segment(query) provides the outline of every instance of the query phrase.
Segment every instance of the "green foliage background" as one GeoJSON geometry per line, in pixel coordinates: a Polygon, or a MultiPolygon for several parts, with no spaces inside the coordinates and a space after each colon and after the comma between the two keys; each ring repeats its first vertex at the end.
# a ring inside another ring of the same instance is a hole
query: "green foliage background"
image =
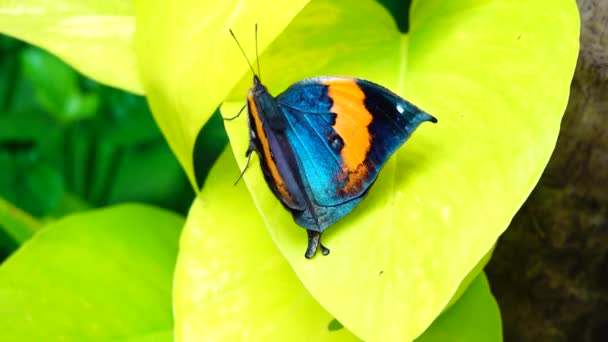
{"type": "MultiPolygon", "coordinates": [[[[22,225],[25,231],[35,232],[44,223],[74,212],[119,203],[133,201],[152,204],[185,214],[192,201],[194,194],[173,154],[168,147],[152,117],[144,97],[107,87],[79,74],[74,69],[47,52],[5,36],[0,36],[0,171],[0,216],[22,225]]],[[[8,226],[0,219],[0,257],[5,258],[30,236],[8,226]]],[[[218,144],[220,149],[226,141],[212,136],[207,142],[211,145],[218,144]]],[[[204,173],[206,161],[200,168],[204,173]]]]}

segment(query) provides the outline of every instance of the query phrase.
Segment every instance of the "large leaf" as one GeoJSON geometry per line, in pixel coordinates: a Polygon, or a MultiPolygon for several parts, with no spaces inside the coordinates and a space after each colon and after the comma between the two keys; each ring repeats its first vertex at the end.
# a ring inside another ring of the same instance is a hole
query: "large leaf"
{"type": "Polygon", "coordinates": [[[120,339],[136,341],[151,340],[170,340],[172,327],[171,302],[171,280],[177,253],[178,237],[183,220],[173,214],[149,207],[137,205],[124,205],[118,207],[73,215],[49,225],[27,242],[0,267],[0,341],[39,341],[59,340],[82,341],[120,339]]]}
{"type": "Polygon", "coordinates": [[[247,68],[247,64],[229,32],[230,27],[237,34],[242,45],[252,61],[254,56],[254,23],[261,23],[264,32],[260,37],[258,43],[261,52],[283,29],[309,0],[204,1],[192,0],[166,1],[162,0],[140,1],[136,4],[137,22],[136,47],[142,80],[155,118],[192,183],[196,187],[192,156],[194,144],[199,131],[247,68]]]}
{"type": "MultiPolygon", "coordinates": [[[[272,241],[243,184],[233,185],[238,169],[230,151],[225,151],[209,174],[209,181],[191,208],[181,240],[180,253],[175,273],[174,304],[177,341],[233,340],[272,341],[348,341],[359,340],[345,329],[336,329],[337,322],[310,295],[272,241]]],[[[484,276],[479,276],[459,301],[441,316],[421,338],[422,341],[445,341],[447,336],[464,341],[479,342],[500,341],[501,332],[499,312],[484,276]]],[[[401,324],[409,324],[403,319],[401,324]]]]}
{"type": "Polygon", "coordinates": [[[133,2],[129,0],[106,0],[102,1],[90,0],[1,0],[0,5],[0,32],[21,39],[50,51],[81,72],[103,83],[140,94],[143,90],[140,84],[135,63],[133,40],[135,21],[133,10],[133,2]]]}
{"type": "MultiPolygon", "coordinates": [[[[298,79],[316,74],[346,74],[366,78],[384,85],[424,108],[439,119],[438,125],[423,125],[388,162],[366,199],[347,217],[324,234],[323,241],[332,251],[329,256],[307,260],[302,256],[306,245],[306,235],[270,191],[254,158],[245,179],[271,235],[306,287],[323,307],[359,337],[369,341],[410,340],[421,334],[450,301],[465,278],[488,252],[536,183],[554,147],[575,64],[578,47],[578,17],[575,1],[439,0],[414,1],[411,10],[411,31],[407,36],[399,33],[384,8],[375,1],[361,0],[347,2],[320,0],[310,3],[261,57],[263,82],[276,94],[298,79]]],[[[243,168],[248,136],[247,121],[244,117],[226,124],[235,154],[243,168]]],[[[246,85],[237,87],[230,99],[239,100],[222,107],[223,116],[229,116],[243,105],[246,85]]]]}

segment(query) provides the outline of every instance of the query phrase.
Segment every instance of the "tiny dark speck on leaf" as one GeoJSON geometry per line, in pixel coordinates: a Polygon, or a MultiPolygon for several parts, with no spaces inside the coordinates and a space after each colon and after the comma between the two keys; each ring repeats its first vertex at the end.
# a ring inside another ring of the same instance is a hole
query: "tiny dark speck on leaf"
{"type": "Polygon", "coordinates": [[[518,40],[520,40],[522,36],[522,34],[518,34],[517,39],[518,40]]]}
{"type": "Polygon", "coordinates": [[[384,272],[382,269],[380,272],[379,270],[378,276],[382,276],[382,275],[384,272]]]}
{"type": "Polygon", "coordinates": [[[328,330],[331,331],[335,331],[339,330],[343,328],[343,326],[339,321],[334,318],[328,325],[328,330]]]}

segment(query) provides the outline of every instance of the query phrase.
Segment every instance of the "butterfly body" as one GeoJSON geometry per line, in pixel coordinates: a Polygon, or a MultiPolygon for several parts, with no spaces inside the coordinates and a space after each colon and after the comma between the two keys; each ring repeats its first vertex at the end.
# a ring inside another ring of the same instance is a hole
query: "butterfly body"
{"type": "Polygon", "coordinates": [[[368,81],[347,77],[314,77],[297,82],[275,98],[260,81],[258,76],[254,76],[254,84],[247,96],[250,133],[250,143],[247,153],[248,158],[253,151],[257,152],[265,179],[274,194],[291,213],[295,221],[308,231],[308,246],[305,256],[310,259],[320,245],[324,255],[330,252],[320,242],[320,236],[323,231],[352,211],[357,204],[364,198],[382,167],[399,146],[403,144],[418,126],[425,121],[437,122],[435,118],[383,87],[368,81]]]}

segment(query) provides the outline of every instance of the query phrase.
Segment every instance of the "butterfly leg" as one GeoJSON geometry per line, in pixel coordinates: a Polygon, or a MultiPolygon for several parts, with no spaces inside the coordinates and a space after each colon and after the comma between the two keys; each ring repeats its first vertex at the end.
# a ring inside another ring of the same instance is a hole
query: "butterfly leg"
{"type": "Polygon", "coordinates": [[[325,256],[329,254],[330,252],[330,250],[321,243],[319,243],[319,244],[321,248],[322,254],[325,256]]]}
{"type": "Polygon", "coordinates": [[[234,184],[236,186],[240,180],[241,180],[249,166],[251,158],[251,155],[254,150],[253,145],[252,147],[251,143],[246,153],[247,160],[246,164],[244,168],[237,179],[234,184]]]}
{"type": "Polygon", "coordinates": [[[242,107],[236,115],[231,117],[223,118],[223,120],[227,121],[231,121],[239,117],[243,111],[246,106],[246,104],[242,106],[242,107]]]}
{"type": "Polygon", "coordinates": [[[328,255],[331,251],[320,243],[321,232],[316,231],[312,230],[307,230],[308,238],[308,245],[304,256],[308,259],[312,258],[316,253],[319,246],[323,255],[328,255]]]}

